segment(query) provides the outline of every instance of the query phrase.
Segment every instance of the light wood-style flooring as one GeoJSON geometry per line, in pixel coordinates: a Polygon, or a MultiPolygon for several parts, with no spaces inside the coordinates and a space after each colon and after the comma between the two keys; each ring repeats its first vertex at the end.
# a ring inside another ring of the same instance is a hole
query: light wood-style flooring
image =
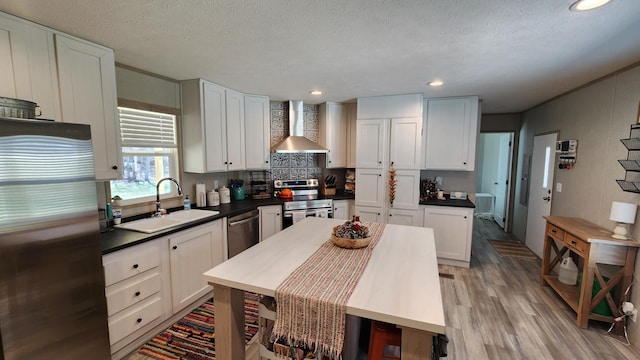
{"type": "MultiPolygon", "coordinates": [[[[640,350],[626,345],[606,334],[609,324],[591,321],[588,329],[579,329],[575,323],[575,313],[550,288],[539,285],[540,261],[499,256],[486,240],[493,239],[514,240],[512,236],[503,232],[494,221],[474,219],[471,269],[439,265],[440,273],[453,275],[453,279],[441,276],[441,285],[449,342],[447,359],[453,360],[578,359],[640,359],[640,350]]],[[[259,360],[257,347],[250,344],[247,349],[246,360],[259,360]]],[[[133,354],[127,360],[153,360],[147,357],[133,354]]]]}

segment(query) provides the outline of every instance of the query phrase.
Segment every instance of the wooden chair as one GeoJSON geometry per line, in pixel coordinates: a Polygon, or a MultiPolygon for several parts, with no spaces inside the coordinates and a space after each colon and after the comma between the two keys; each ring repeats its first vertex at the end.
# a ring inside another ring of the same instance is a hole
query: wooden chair
{"type": "Polygon", "coordinates": [[[377,321],[372,321],[371,324],[370,340],[368,354],[368,360],[381,360],[384,358],[399,359],[401,357],[384,353],[386,345],[399,346],[401,345],[401,330],[394,325],[377,321]]]}

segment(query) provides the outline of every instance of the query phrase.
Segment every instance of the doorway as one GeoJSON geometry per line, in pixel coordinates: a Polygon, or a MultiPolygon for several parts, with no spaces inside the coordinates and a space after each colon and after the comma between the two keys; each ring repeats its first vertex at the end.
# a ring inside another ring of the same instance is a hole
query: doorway
{"type": "Polygon", "coordinates": [[[555,164],[555,148],[557,137],[557,132],[552,134],[538,135],[534,137],[534,142],[529,185],[530,187],[530,193],[528,201],[528,208],[525,241],[525,245],[531,249],[535,254],[542,258],[546,220],[542,217],[550,215],[555,164]]]}
{"type": "Polygon", "coordinates": [[[494,220],[505,232],[510,232],[510,226],[511,216],[509,212],[511,200],[511,178],[513,154],[513,145],[514,133],[510,132],[493,132],[491,133],[481,133],[479,137],[478,152],[478,162],[479,162],[476,187],[477,191],[476,197],[478,204],[484,209],[478,209],[478,215],[494,220]],[[482,202],[489,202],[488,205],[480,204],[482,202]]]}

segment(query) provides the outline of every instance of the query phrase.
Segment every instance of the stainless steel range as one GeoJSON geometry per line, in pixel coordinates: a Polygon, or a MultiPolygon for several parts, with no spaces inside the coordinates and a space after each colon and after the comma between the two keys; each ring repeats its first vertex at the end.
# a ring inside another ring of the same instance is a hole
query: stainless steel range
{"type": "Polygon", "coordinates": [[[284,200],[283,207],[283,226],[287,227],[306,217],[324,217],[333,218],[333,199],[319,199],[319,183],[317,179],[307,179],[305,180],[274,180],[274,196],[279,197],[284,200]]]}

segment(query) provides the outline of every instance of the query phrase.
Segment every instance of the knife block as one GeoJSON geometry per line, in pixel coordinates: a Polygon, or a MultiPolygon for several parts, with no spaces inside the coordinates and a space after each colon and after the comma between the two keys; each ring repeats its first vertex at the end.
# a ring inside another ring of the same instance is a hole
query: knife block
{"type": "Polygon", "coordinates": [[[323,195],[335,195],[336,191],[335,187],[327,187],[326,184],[322,183],[320,185],[320,193],[323,195]]]}

